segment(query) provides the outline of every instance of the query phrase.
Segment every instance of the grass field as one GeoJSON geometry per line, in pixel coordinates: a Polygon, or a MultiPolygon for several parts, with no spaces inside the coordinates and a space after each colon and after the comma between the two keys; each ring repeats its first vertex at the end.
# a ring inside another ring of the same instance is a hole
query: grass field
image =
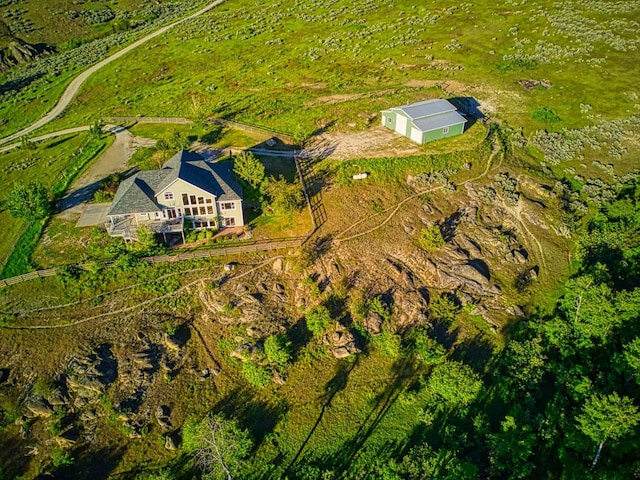
{"type": "Polygon", "coordinates": [[[259,6],[249,2],[231,2],[147,45],[91,78],[60,126],[82,123],[101,115],[221,115],[295,134],[306,135],[328,124],[342,130],[365,128],[379,110],[406,102],[444,95],[432,86],[441,85],[446,91],[445,96],[473,97],[482,103],[481,109],[531,131],[542,128],[578,127],[608,118],[626,117],[637,112],[633,72],[623,65],[636,54],[637,39],[627,29],[636,6],[622,7],[617,4],[603,14],[597,2],[584,2],[565,9],[553,3],[514,5],[461,4],[444,9],[434,4],[417,7],[411,2],[351,4],[339,1],[329,7],[310,1],[259,6]],[[551,117],[534,114],[544,108],[554,113],[551,117]],[[591,22],[589,28],[580,29],[586,18],[591,22]],[[566,39],[562,28],[574,33],[566,39]]]}
{"type": "MultiPolygon", "coordinates": [[[[19,148],[0,155],[0,167],[4,172],[1,182],[0,202],[4,202],[16,182],[41,182],[50,193],[51,197],[57,199],[65,192],[71,182],[106,145],[110,140],[106,138],[94,140],[89,133],[80,133],[49,140],[36,144],[33,150],[19,148]]],[[[30,229],[29,238],[20,238],[24,228],[24,221],[12,218],[7,210],[0,213],[5,218],[5,227],[0,234],[0,265],[4,266],[3,276],[17,275],[29,269],[29,256],[34,250],[40,234],[34,236],[34,225],[30,229]],[[14,265],[4,265],[20,239],[19,247],[11,258],[14,265]]]]}

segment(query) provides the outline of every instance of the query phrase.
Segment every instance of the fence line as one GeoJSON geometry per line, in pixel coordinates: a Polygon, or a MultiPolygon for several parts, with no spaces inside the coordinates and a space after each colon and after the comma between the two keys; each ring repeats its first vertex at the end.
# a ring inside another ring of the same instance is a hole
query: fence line
{"type": "Polygon", "coordinates": [[[126,116],[118,117],[120,116],[115,116],[111,117],[105,117],[101,120],[105,123],[111,123],[115,124],[122,123],[128,123],[132,122],[139,123],[158,123],[181,124],[189,124],[194,123],[190,119],[178,117],[164,117],[126,116]]]}
{"type": "MultiPolygon", "coordinates": [[[[201,251],[181,253],[176,255],[164,255],[147,257],[143,257],[142,260],[152,264],[170,262],[176,262],[186,260],[208,258],[243,253],[283,249],[288,248],[296,248],[301,246],[307,241],[311,234],[301,237],[296,237],[275,241],[266,240],[253,242],[253,243],[227,247],[219,247],[201,251]]],[[[58,269],[54,268],[36,271],[0,280],[0,288],[30,280],[37,278],[43,278],[56,275],[58,269]]],[[[108,266],[113,264],[113,262],[107,262],[104,266],[108,266]]]]}

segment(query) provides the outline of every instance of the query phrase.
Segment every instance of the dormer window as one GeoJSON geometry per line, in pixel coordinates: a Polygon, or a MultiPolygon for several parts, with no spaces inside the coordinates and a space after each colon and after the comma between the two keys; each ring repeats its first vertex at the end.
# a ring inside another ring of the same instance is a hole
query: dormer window
{"type": "Polygon", "coordinates": [[[220,204],[221,210],[231,210],[235,209],[235,203],[233,202],[225,202],[220,204]]]}
{"type": "Polygon", "coordinates": [[[164,200],[169,201],[170,201],[174,200],[174,196],[173,192],[165,192],[164,195],[164,200]]]}

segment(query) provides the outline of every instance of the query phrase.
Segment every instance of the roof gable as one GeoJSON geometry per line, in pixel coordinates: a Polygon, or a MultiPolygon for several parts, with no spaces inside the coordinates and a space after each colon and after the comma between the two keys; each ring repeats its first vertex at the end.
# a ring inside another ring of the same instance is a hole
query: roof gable
{"type": "Polygon", "coordinates": [[[394,108],[393,110],[398,110],[404,113],[408,117],[413,120],[455,111],[456,109],[451,103],[443,99],[437,99],[433,100],[429,100],[394,108]]]}
{"type": "Polygon", "coordinates": [[[242,190],[231,170],[229,164],[211,163],[204,161],[203,157],[195,153],[183,150],[172,157],[164,164],[162,170],[141,171],[126,179],[119,186],[109,211],[107,215],[122,215],[160,211],[162,208],[158,202],[158,196],[178,181],[182,181],[204,192],[216,196],[218,201],[242,200],[242,190]]]}

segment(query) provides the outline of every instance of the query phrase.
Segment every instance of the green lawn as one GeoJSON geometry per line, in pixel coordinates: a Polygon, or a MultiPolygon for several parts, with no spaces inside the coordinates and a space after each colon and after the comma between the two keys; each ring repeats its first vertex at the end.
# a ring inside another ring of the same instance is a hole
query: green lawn
{"type": "Polygon", "coordinates": [[[549,1],[534,5],[520,5],[518,9],[492,4],[466,4],[445,9],[435,3],[416,6],[414,2],[352,4],[343,0],[328,6],[310,0],[262,6],[243,0],[226,4],[199,19],[144,46],[89,80],[60,126],[71,125],[101,115],[159,115],[178,116],[225,115],[235,119],[294,134],[308,134],[329,123],[342,130],[364,129],[381,109],[411,101],[440,96],[471,97],[481,101],[483,110],[530,130],[550,127],[530,115],[534,109],[548,107],[561,119],[552,128],[581,126],[602,119],[634,114],[634,73],[624,65],[638,54],[632,49],[638,41],[627,31],[634,9],[602,15],[591,2],[564,9],[549,1]],[[586,17],[596,22],[585,31],[564,39],[564,28],[574,32],[586,17]],[[539,85],[529,90],[517,84],[520,80],[544,81],[549,88],[539,85]],[[611,41],[600,31],[605,27],[611,32],[611,41]],[[581,105],[588,105],[588,111],[582,114],[581,105]],[[432,88],[439,83],[446,92],[432,88]]]}

